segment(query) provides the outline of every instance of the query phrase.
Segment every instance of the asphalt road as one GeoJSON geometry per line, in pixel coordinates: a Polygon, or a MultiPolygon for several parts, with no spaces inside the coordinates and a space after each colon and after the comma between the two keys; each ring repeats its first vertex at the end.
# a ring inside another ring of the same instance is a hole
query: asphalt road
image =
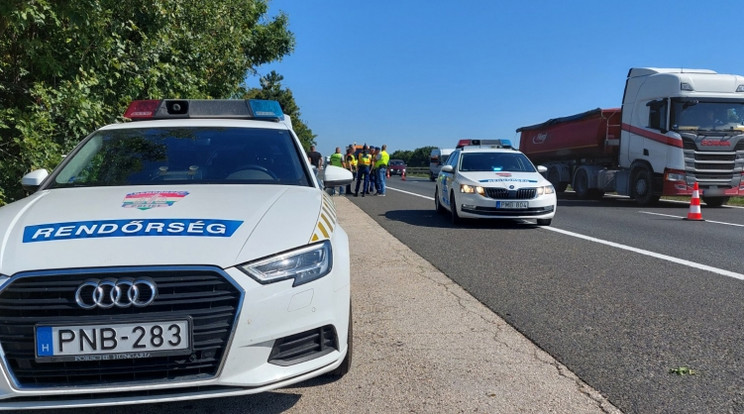
{"type": "Polygon", "coordinates": [[[744,413],[744,330],[740,322],[744,317],[744,257],[742,253],[744,210],[731,208],[714,209],[702,207],[704,222],[685,221],[688,204],[663,203],[654,207],[639,207],[629,199],[607,197],[601,202],[578,201],[567,195],[560,198],[557,214],[550,229],[517,222],[470,222],[454,228],[445,216],[436,215],[433,208],[434,184],[426,179],[409,179],[404,182],[396,177],[389,180],[388,197],[350,198],[385,229],[416,252],[610,400],[625,413],[744,413]]]}

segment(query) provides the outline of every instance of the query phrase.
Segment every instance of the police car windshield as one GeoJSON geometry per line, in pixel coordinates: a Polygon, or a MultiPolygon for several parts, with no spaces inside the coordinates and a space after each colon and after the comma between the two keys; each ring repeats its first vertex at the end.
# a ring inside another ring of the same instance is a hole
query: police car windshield
{"type": "Polygon", "coordinates": [[[309,186],[312,182],[301,162],[301,154],[287,130],[244,128],[220,128],[210,127],[188,128],[175,128],[121,129],[100,131],[89,137],[64,163],[54,177],[50,187],[142,185],[183,184],[275,184],[309,186]]]}
{"type": "Polygon", "coordinates": [[[498,172],[502,171],[515,172],[536,172],[534,167],[527,157],[520,153],[489,152],[481,153],[473,153],[463,152],[460,167],[460,171],[465,172],[498,172]]]}

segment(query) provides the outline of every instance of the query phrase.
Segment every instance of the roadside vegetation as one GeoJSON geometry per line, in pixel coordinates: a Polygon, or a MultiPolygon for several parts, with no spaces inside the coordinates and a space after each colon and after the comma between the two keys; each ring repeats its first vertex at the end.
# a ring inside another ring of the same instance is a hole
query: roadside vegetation
{"type": "Polygon", "coordinates": [[[261,88],[248,89],[245,84],[246,76],[257,76],[256,67],[279,59],[293,52],[295,42],[286,13],[268,18],[266,0],[218,0],[206,2],[185,2],[178,0],[119,1],[109,0],[80,0],[65,2],[50,0],[7,0],[0,3],[0,205],[25,196],[19,182],[23,174],[38,168],[52,169],[86,135],[102,125],[119,121],[131,100],[170,98],[195,99],[255,97],[278,100],[289,115],[304,145],[309,148],[315,137],[301,119],[299,109],[289,90],[281,86],[282,76],[274,72],[260,78],[261,88]]]}

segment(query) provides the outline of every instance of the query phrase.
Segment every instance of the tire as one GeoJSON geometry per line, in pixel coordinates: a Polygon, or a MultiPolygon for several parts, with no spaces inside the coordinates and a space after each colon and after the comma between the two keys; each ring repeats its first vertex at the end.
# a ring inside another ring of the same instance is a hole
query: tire
{"type": "Polygon", "coordinates": [[[631,197],[635,199],[636,203],[640,205],[648,205],[656,203],[660,197],[659,195],[654,195],[653,180],[653,175],[647,167],[643,166],[636,169],[632,175],[631,186],[631,197]]]}
{"type": "Polygon", "coordinates": [[[547,178],[551,183],[554,187],[557,193],[563,193],[566,189],[569,183],[564,183],[560,181],[560,175],[558,169],[554,167],[551,167],[548,173],[548,177],[547,178]]]}
{"type": "Polygon", "coordinates": [[[348,334],[347,338],[348,344],[347,354],[341,364],[336,369],[332,371],[327,375],[335,379],[339,379],[348,373],[350,369],[352,361],[353,347],[353,328],[351,308],[351,304],[350,303],[349,315],[348,334]]]}
{"type": "Polygon", "coordinates": [[[432,182],[436,180],[436,176],[435,176],[431,173],[430,172],[430,177],[429,177],[432,182]]]}
{"type": "Polygon", "coordinates": [[[451,221],[453,225],[457,225],[461,223],[461,221],[462,221],[457,212],[456,203],[454,195],[454,191],[450,195],[450,205],[451,221]]]}
{"type": "Polygon", "coordinates": [[[536,221],[538,226],[550,226],[552,222],[552,219],[537,219],[536,221]]]}
{"type": "Polygon", "coordinates": [[[434,196],[435,204],[435,209],[438,214],[442,214],[446,213],[446,209],[442,206],[440,201],[439,198],[439,191],[438,187],[435,187],[435,192],[434,196]]]}
{"type": "Polygon", "coordinates": [[[573,188],[576,193],[578,198],[583,200],[589,198],[588,177],[585,169],[581,168],[576,171],[573,182],[573,188]]]}
{"type": "Polygon", "coordinates": [[[701,197],[703,202],[705,202],[706,206],[715,208],[720,207],[724,204],[725,204],[729,201],[730,197],[708,197],[702,196],[704,197],[701,197]]]}

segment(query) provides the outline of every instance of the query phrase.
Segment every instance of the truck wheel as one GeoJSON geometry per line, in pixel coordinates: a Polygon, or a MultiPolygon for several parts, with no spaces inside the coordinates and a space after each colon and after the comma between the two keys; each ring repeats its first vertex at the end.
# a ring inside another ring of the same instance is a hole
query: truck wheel
{"type": "Polygon", "coordinates": [[[548,177],[547,178],[555,188],[556,192],[561,193],[566,190],[568,184],[560,181],[560,175],[558,169],[554,167],[551,167],[548,173],[548,177]]]}
{"type": "Polygon", "coordinates": [[[652,174],[647,167],[640,167],[633,173],[631,195],[635,199],[637,204],[642,205],[647,205],[655,203],[659,200],[659,196],[654,194],[652,174]]]}
{"type": "Polygon", "coordinates": [[[439,191],[438,187],[435,187],[435,195],[434,193],[435,206],[436,212],[439,214],[443,214],[447,211],[445,209],[441,204],[441,203],[439,199],[439,191]]]}
{"type": "Polygon", "coordinates": [[[456,225],[460,224],[461,220],[457,212],[456,203],[454,193],[453,191],[450,195],[450,200],[451,218],[452,224],[456,225]]]}
{"type": "Polygon", "coordinates": [[[721,206],[729,201],[729,197],[707,197],[703,196],[702,199],[705,202],[707,206],[712,207],[721,207],[721,206]]]}
{"type": "Polygon", "coordinates": [[[589,195],[588,182],[588,177],[585,169],[580,169],[576,171],[574,178],[573,187],[579,199],[587,199],[589,195]]]}

